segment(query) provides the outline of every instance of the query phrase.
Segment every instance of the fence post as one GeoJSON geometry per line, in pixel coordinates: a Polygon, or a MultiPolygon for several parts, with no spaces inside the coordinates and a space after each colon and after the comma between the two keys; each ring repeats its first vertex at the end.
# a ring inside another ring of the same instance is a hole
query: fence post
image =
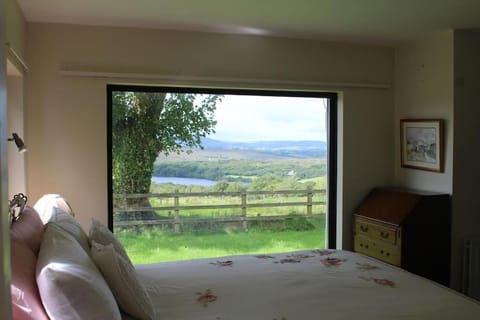
{"type": "Polygon", "coordinates": [[[312,215],[312,207],[313,191],[311,186],[308,186],[307,189],[307,215],[312,215]]]}
{"type": "Polygon", "coordinates": [[[179,194],[178,189],[176,189],[174,195],[174,231],[175,233],[179,233],[180,231],[180,226],[179,207],[179,194]]]}
{"type": "Polygon", "coordinates": [[[241,207],[243,220],[242,225],[244,230],[248,230],[247,215],[247,195],[245,190],[243,190],[241,194],[241,207]]]}

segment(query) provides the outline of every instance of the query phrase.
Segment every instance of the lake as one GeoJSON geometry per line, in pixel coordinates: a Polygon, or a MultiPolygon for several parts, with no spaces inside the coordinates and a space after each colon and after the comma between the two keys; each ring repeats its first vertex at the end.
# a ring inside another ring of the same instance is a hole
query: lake
{"type": "Polygon", "coordinates": [[[218,182],[206,179],[189,178],[173,177],[163,177],[153,176],[152,178],[152,182],[160,184],[163,183],[169,183],[181,185],[187,185],[208,186],[212,186],[216,184],[218,182]]]}

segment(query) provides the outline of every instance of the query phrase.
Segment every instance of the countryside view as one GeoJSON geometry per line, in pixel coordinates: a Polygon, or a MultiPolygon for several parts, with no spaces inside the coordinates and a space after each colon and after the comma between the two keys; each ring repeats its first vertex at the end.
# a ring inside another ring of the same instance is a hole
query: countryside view
{"type": "Polygon", "coordinates": [[[225,256],[239,254],[271,253],[324,248],[326,231],[326,182],[327,165],[326,122],[327,100],[323,98],[288,97],[284,96],[222,95],[158,92],[132,92],[114,91],[112,95],[112,158],[113,220],[114,232],[125,247],[133,262],[137,264],[225,256]]]}

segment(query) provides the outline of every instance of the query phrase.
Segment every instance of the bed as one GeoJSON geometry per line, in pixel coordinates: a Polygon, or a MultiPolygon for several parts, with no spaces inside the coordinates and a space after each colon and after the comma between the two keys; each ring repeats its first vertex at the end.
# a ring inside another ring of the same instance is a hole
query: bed
{"type": "Polygon", "coordinates": [[[321,249],[272,254],[244,255],[144,265],[132,265],[124,249],[106,227],[94,219],[87,234],[73,216],[73,212],[60,195],[53,199],[50,194],[48,199],[34,208],[26,207],[11,228],[12,256],[12,306],[15,319],[96,319],[241,320],[374,319],[449,319],[480,320],[480,303],[450,289],[395,267],[353,252],[321,249]]]}

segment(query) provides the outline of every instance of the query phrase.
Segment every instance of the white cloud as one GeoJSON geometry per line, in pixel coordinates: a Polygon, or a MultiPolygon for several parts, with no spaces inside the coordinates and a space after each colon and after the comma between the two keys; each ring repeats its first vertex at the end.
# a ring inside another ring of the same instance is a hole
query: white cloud
{"type": "Polygon", "coordinates": [[[216,133],[210,137],[218,140],[237,141],[282,140],[326,140],[325,117],[325,99],[317,98],[283,97],[261,96],[226,95],[221,102],[217,104],[216,117],[218,123],[216,127],[216,133]]]}

